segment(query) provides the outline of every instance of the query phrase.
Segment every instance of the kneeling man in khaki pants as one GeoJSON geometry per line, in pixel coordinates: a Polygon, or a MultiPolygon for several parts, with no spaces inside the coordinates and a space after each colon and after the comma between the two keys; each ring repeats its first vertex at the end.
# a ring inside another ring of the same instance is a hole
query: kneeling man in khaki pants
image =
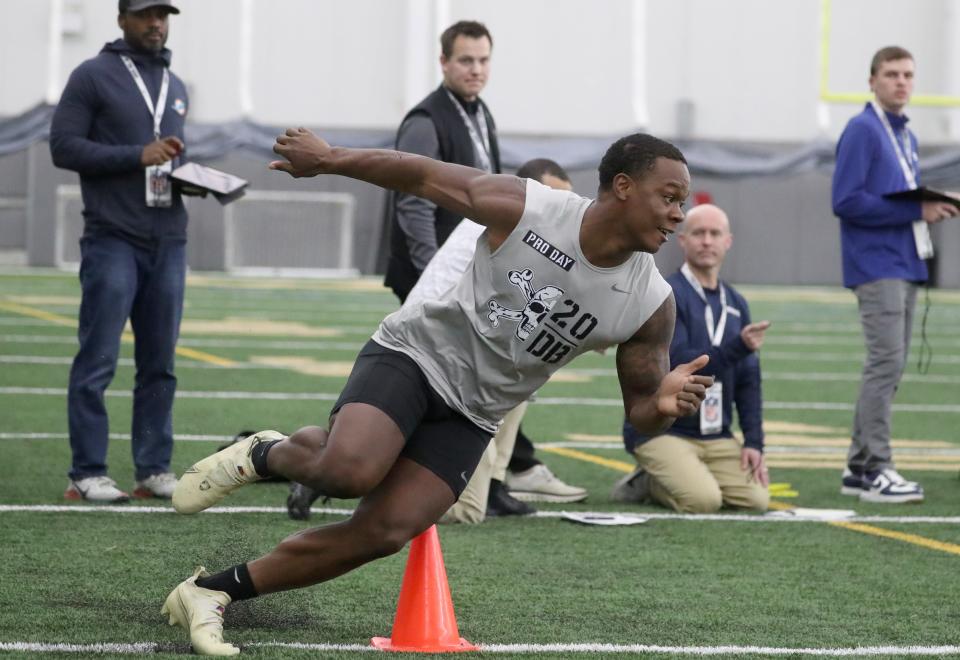
{"type": "Polygon", "coordinates": [[[676,303],[675,333],[670,350],[671,365],[682,364],[706,352],[711,360],[702,373],[716,378],[702,405],[700,415],[680,419],[663,435],[648,437],[640,435],[627,421],[624,425],[624,439],[627,451],[634,455],[639,466],[635,472],[617,482],[611,497],[617,501],[642,502],[651,499],[679,512],[710,513],[727,506],[765,511],[769,502],[767,469],[763,453],[763,441],[760,368],[757,353],[770,322],[751,323],[748,304],[734,288],[719,279],[720,268],[732,241],[728,218],[720,208],[707,203],[692,208],[681,227],[679,241],[686,260],[680,271],[667,278],[674,291],[676,303]],[[732,412],[735,403],[744,439],[743,445],[731,434],[732,412]]]}

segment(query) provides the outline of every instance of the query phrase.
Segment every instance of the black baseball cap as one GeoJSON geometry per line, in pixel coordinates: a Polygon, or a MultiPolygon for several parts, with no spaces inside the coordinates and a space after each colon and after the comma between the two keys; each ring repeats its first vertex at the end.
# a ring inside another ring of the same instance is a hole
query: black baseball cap
{"type": "Polygon", "coordinates": [[[172,4],[171,0],[119,0],[118,7],[119,13],[130,12],[137,12],[148,8],[160,6],[165,7],[173,14],[178,14],[181,12],[172,4]]]}

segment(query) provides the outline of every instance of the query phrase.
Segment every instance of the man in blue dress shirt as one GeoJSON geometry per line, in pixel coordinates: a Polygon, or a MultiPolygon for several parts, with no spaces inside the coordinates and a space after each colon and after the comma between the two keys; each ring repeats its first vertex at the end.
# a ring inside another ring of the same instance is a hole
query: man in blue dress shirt
{"type": "Polygon", "coordinates": [[[916,136],[907,128],[906,108],[914,86],[914,59],[907,50],[894,46],[881,49],[872,58],[869,82],[875,98],[847,124],[838,143],[832,186],[832,208],[839,218],[844,286],[852,289],[857,298],[867,353],[853,423],[851,444],[842,478],[841,493],[872,502],[897,503],[923,501],[924,494],[921,485],[903,478],[894,467],[890,445],[892,401],[907,360],[917,288],[929,278],[925,259],[934,256],[928,226],[958,214],[957,207],[948,203],[885,199],[885,194],[919,187],[919,173],[916,136]]]}

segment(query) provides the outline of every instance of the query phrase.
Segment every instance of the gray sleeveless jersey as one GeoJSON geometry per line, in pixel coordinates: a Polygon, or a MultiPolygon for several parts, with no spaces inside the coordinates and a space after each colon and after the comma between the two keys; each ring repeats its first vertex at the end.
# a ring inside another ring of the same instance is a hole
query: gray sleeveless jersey
{"type": "Polygon", "coordinates": [[[628,341],[672,291],[659,272],[650,253],[635,253],[625,263],[613,268],[598,268],[587,262],[580,249],[579,234],[583,216],[592,201],[570,192],[554,190],[528,179],[524,212],[516,228],[496,251],[491,254],[485,233],[479,237],[473,262],[456,285],[439,298],[405,306],[384,319],[372,338],[382,345],[409,355],[421,368],[431,386],[451,406],[482,427],[493,431],[505,414],[540,388],[555,371],[583,352],[628,341]]]}

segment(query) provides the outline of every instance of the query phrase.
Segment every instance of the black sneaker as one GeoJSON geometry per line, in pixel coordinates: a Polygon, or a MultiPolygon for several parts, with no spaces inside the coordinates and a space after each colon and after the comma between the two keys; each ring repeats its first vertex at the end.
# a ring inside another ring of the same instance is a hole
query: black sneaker
{"type": "MultiPolygon", "coordinates": [[[[312,504],[323,495],[318,491],[297,482],[290,482],[289,494],[286,503],[288,515],[292,520],[308,520],[310,517],[312,504]]],[[[323,503],[329,502],[330,498],[325,497],[323,503]]]]}
{"type": "Polygon", "coordinates": [[[514,515],[527,515],[535,513],[536,509],[524,502],[518,500],[511,496],[509,492],[502,482],[491,479],[486,512],[486,517],[498,517],[514,515]]]}

